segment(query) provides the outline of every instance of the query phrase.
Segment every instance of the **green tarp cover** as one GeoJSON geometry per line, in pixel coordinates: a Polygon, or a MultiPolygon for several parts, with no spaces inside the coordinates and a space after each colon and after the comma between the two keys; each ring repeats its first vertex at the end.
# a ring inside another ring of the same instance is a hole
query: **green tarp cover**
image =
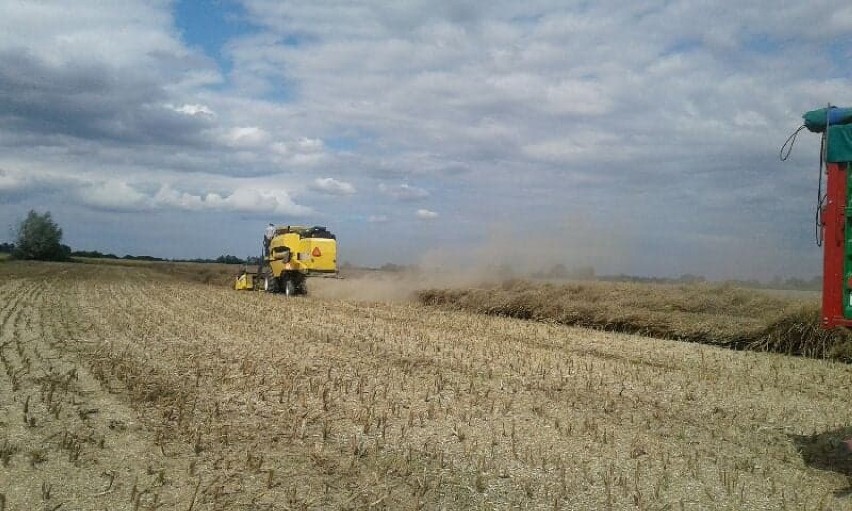
{"type": "Polygon", "coordinates": [[[852,162],[852,125],[842,125],[840,126],[831,126],[828,131],[827,144],[827,149],[826,162],[835,163],[852,162]]]}
{"type": "Polygon", "coordinates": [[[833,106],[829,108],[824,108],[807,112],[803,115],[804,123],[808,130],[812,132],[824,132],[827,124],[832,125],[842,125],[852,123],[852,108],[841,108],[833,106]]]}

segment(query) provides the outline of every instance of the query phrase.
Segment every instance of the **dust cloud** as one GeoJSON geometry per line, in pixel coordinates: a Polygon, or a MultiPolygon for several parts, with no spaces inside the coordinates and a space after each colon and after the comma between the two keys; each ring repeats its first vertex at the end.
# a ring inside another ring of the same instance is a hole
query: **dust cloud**
{"type": "Polygon", "coordinates": [[[309,285],[312,294],[321,298],[373,302],[403,302],[414,301],[416,291],[431,288],[464,288],[489,286],[512,278],[591,278],[597,273],[622,269],[630,252],[624,226],[609,225],[605,228],[583,214],[573,214],[565,217],[563,221],[547,225],[538,224],[500,225],[490,226],[484,243],[465,245],[435,244],[442,247],[427,251],[416,264],[401,271],[378,271],[362,269],[343,271],[341,279],[313,279],[309,285]]]}
{"type": "Polygon", "coordinates": [[[436,273],[417,268],[400,271],[387,271],[356,269],[341,272],[341,278],[314,278],[309,283],[310,295],[326,299],[366,302],[394,302],[398,303],[415,302],[417,290],[432,288],[446,288],[475,287],[497,281],[496,280],[446,273],[436,273]]]}

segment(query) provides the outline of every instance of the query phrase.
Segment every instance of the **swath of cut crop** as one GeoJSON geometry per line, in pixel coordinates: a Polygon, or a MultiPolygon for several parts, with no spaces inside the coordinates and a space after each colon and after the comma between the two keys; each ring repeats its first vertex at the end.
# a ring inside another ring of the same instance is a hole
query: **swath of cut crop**
{"type": "Polygon", "coordinates": [[[556,285],[511,281],[496,286],[468,289],[427,289],[418,292],[418,299],[422,304],[495,315],[549,322],[730,347],[852,362],[852,336],[845,330],[825,331],[820,328],[818,306],[814,303],[774,296],[755,290],[742,289],[727,285],[661,285],[589,282],[556,285]]]}

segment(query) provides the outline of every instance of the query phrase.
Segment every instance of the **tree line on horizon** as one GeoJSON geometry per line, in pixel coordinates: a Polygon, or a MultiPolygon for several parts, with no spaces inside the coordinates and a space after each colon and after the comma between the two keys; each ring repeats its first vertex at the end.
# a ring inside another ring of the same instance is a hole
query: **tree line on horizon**
{"type": "Polygon", "coordinates": [[[34,210],[30,210],[26,218],[18,225],[15,243],[0,243],[0,253],[10,254],[13,258],[23,260],[56,261],[69,261],[72,257],[123,260],[156,261],[211,263],[238,264],[256,264],[256,258],[243,259],[232,255],[222,255],[214,259],[205,258],[185,259],[169,259],[146,255],[133,255],[127,254],[121,257],[112,253],[103,253],[99,251],[74,250],[69,246],[62,243],[62,230],[52,217],[51,212],[39,213],[34,210]]]}
{"type": "MultiPolygon", "coordinates": [[[[50,212],[41,213],[31,210],[18,227],[15,243],[0,243],[0,253],[10,254],[14,259],[53,261],[69,261],[72,257],[120,260],[207,263],[255,265],[259,262],[257,257],[242,258],[227,254],[215,258],[169,259],[146,255],[133,255],[127,254],[121,257],[112,253],[103,253],[99,251],[73,250],[67,245],[62,243],[62,230],[52,217],[50,212]]],[[[703,275],[685,274],[675,278],[665,277],[644,277],[624,274],[614,275],[596,275],[593,266],[570,269],[563,264],[556,264],[549,268],[531,273],[525,277],[537,279],[587,279],[658,284],[696,284],[708,282],[703,275]]],[[[810,279],[804,279],[796,277],[782,278],[777,276],[768,282],[762,282],[756,279],[744,280],[725,280],[725,284],[741,287],[772,289],[810,290],[819,291],[822,286],[822,277],[818,275],[810,279]]],[[[419,271],[417,265],[402,265],[387,263],[375,270],[390,272],[419,271]]],[[[525,276],[512,274],[510,266],[493,268],[498,274],[520,278],[525,276]]],[[[340,265],[343,270],[355,268],[352,264],[345,262],[340,265]]]]}

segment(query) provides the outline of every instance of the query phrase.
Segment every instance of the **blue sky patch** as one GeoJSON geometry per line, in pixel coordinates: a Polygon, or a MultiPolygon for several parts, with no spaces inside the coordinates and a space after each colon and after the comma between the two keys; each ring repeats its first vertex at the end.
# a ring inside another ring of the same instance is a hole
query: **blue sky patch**
{"type": "Polygon", "coordinates": [[[234,1],[226,0],[179,0],[175,5],[174,11],[175,23],[181,34],[183,39],[188,45],[201,48],[208,56],[216,60],[222,70],[226,75],[231,69],[231,63],[224,55],[222,49],[227,42],[253,31],[253,26],[247,21],[247,17],[241,6],[234,1]]]}

